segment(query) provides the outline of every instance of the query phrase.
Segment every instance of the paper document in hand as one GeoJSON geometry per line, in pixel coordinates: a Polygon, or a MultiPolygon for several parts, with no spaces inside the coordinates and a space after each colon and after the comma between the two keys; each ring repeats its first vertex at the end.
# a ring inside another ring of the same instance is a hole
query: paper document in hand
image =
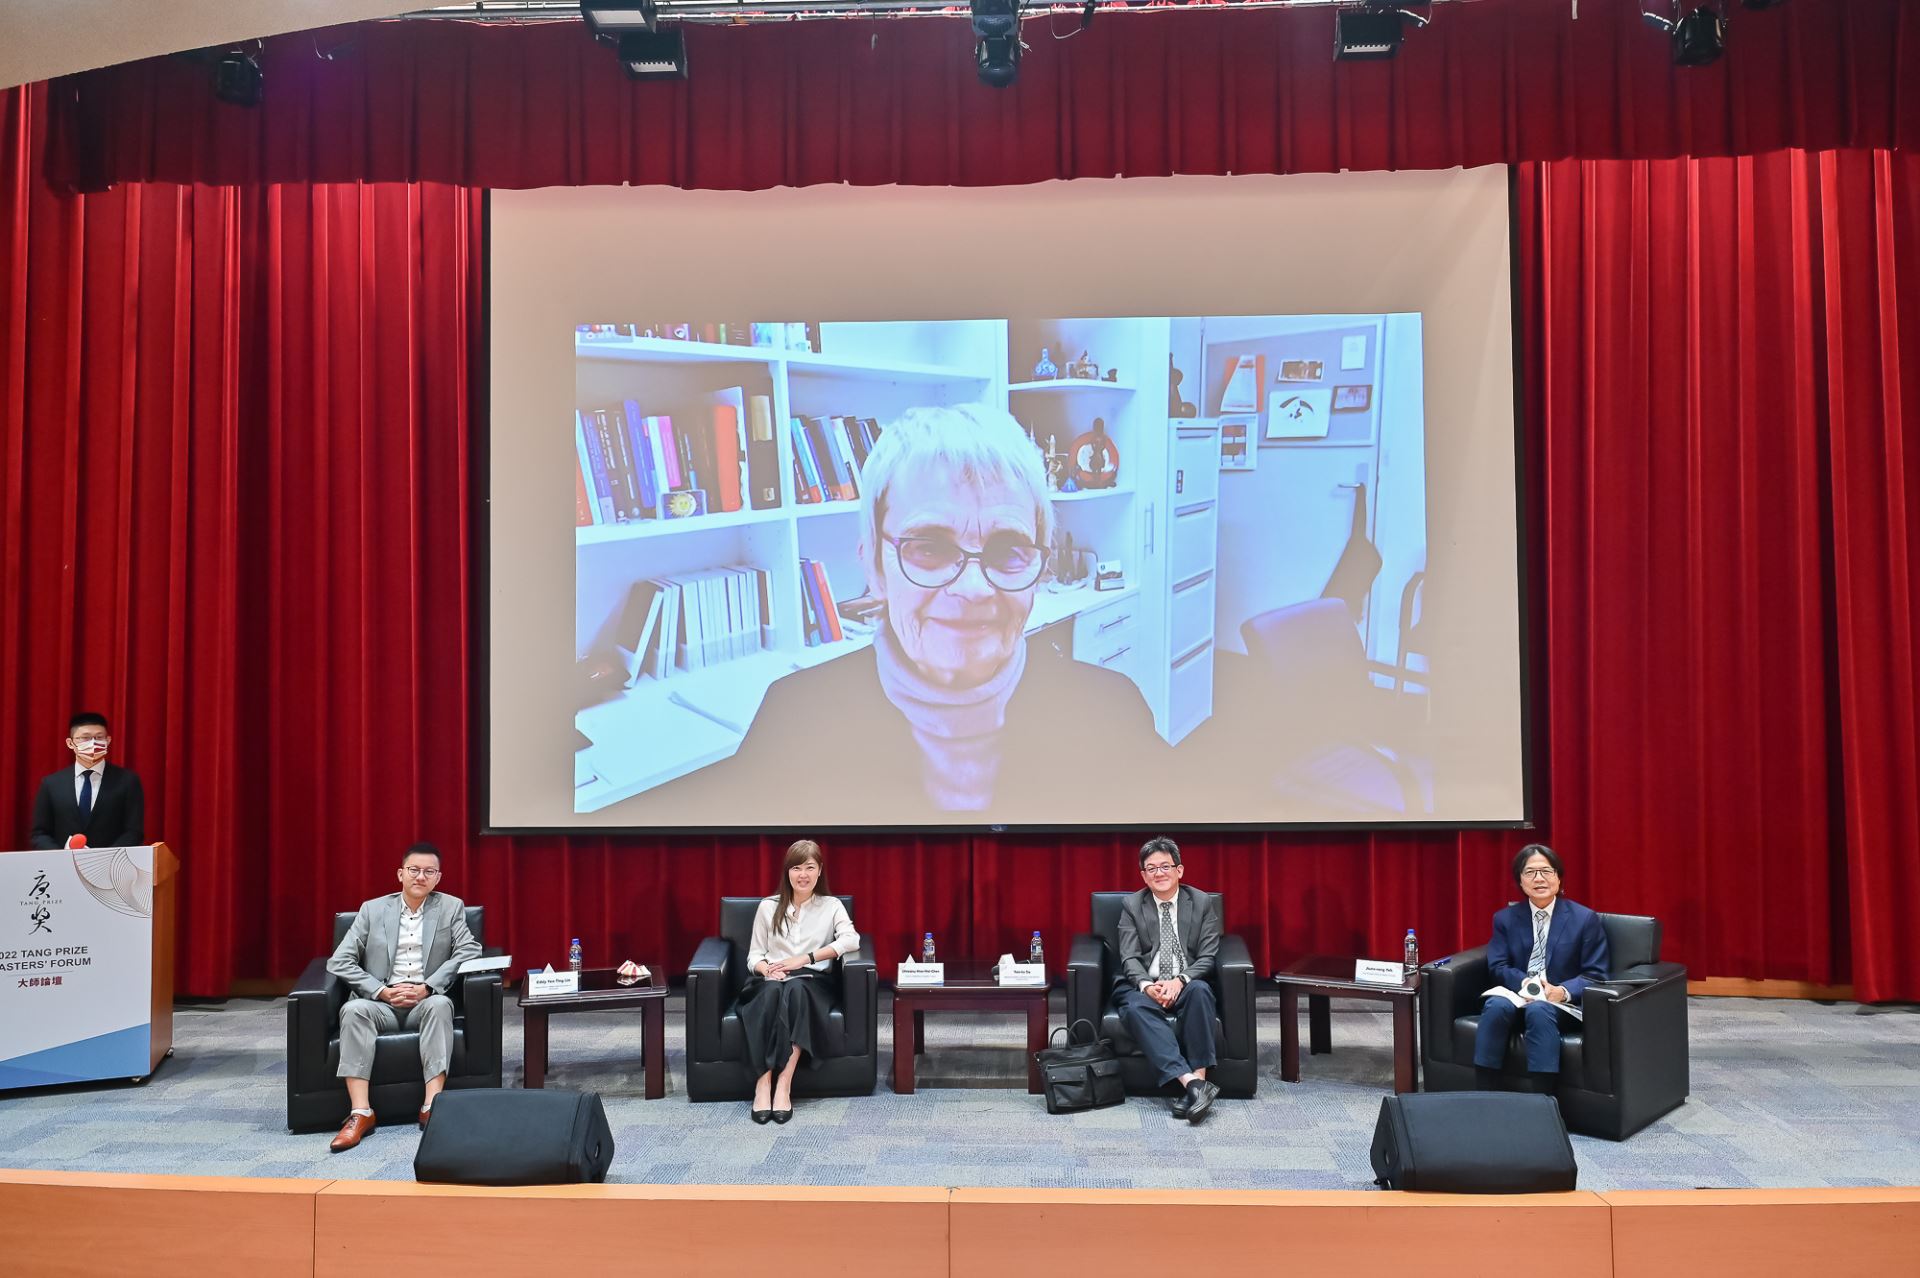
{"type": "MultiPolygon", "coordinates": [[[[1486,998],[1498,997],[1504,999],[1517,1007],[1522,1007],[1531,1002],[1550,1002],[1544,999],[1530,999],[1524,995],[1504,987],[1495,986],[1485,991],[1481,997],[1486,998]]],[[[1577,1004],[1569,1002],[1556,1004],[1561,1010],[1577,1019],[1584,1020],[1583,1011],[1577,1004]]]]}

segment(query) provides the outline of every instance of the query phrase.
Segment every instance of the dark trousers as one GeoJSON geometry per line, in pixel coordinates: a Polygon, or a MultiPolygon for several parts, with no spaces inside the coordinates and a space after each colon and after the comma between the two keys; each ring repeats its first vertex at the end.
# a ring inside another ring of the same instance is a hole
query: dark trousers
{"type": "Polygon", "coordinates": [[[766,981],[754,976],[738,998],[737,1008],[745,1039],[747,1063],[755,1076],[771,1071],[783,1071],[796,1045],[809,1057],[817,1060],[817,1032],[824,1024],[832,1007],[838,984],[828,973],[810,974],[806,976],[791,976],[783,981],[766,981]]]}
{"type": "Polygon", "coordinates": [[[1497,1070],[1502,1069],[1515,1019],[1522,1018],[1527,1067],[1528,1071],[1557,1073],[1560,1068],[1561,1024],[1565,1018],[1557,1006],[1543,1000],[1532,1001],[1522,1009],[1502,998],[1491,997],[1486,1000],[1478,1025],[1474,1058],[1475,1067],[1497,1070]]]}
{"type": "Polygon", "coordinates": [[[1154,1068],[1161,1084],[1171,1083],[1184,1074],[1216,1064],[1214,1033],[1216,1005],[1212,988],[1205,980],[1188,983],[1171,1007],[1171,1025],[1168,1011],[1135,986],[1118,990],[1111,1003],[1124,1028],[1154,1068]]]}

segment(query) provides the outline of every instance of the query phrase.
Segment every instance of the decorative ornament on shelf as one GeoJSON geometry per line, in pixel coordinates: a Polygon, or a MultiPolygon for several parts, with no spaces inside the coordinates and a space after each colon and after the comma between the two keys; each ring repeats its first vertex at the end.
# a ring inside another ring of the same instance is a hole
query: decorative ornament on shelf
{"type": "Polygon", "coordinates": [[[1072,479],[1081,490],[1108,489],[1116,486],[1120,458],[1117,446],[1107,431],[1104,419],[1095,417],[1091,430],[1075,439],[1070,452],[1072,479]]]}
{"type": "Polygon", "coordinates": [[[1174,363],[1171,352],[1169,358],[1169,402],[1168,413],[1170,418],[1182,418],[1189,419],[1197,417],[1198,413],[1196,405],[1183,399],[1180,392],[1184,375],[1174,363]]]}
{"type": "Polygon", "coordinates": [[[1038,381],[1044,381],[1053,380],[1059,377],[1059,370],[1050,357],[1050,348],[1043,347],[1039,359],[1033,370],[1033,380],[1038,381]]]}

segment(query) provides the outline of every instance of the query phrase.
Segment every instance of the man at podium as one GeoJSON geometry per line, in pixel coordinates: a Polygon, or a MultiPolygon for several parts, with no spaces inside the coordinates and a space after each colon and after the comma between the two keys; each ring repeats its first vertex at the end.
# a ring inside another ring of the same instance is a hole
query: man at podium
{"type": "Polygon", "coordinates": [[[107,718],[97,712],[79,712],[71,716],[66,746],[74,754],[74,764],[43,778],[33,805],[29,846],[39,851],[63,848],[74,834],[84,835],[92,847],[131,847],[144,845],[144,793],[138,776],[130,770],[105,762],[111,741],[107,718]]]}

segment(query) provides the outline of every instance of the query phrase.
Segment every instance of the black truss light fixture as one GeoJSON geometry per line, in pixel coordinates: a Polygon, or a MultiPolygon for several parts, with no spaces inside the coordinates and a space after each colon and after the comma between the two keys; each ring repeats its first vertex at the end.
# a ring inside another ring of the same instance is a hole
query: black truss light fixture
{"type": "Polygon", "coordinates": [[[1786,2],[1786,0],[1742,0],[1742,7],[1752,10],[1763,10],[1778,7],[1786,2]]]}
{"type": "Polygon", "coordinates": [[[235,48],[221,51],[213,62],[212,83],[216,99],[224,103],[245,107],[259,107],[263,97],[264,75],[257,56],[243,49],[235,48]]]}
{"type": "Polygon", "coordinates": [[[617,42],[618,55],[626,75],[635,81],[685,79],[688,75],[688,60],[682,31],[675,26],[652,32],[634,31],[621,35],[617,42]]]}
{"type": "Polygon", "coordinates": [[[1335,60],[1380,60],[1393,58],[1399,50],[1408,21],[1419,27],[1425,27],[1430,19],[1420,13],[1396,5],[1375,3],[1363,6],[1342,8],[1335,15],[1335,60]]]}
{"type": "Polygon", "coordinates": [[[1017,78],[1021,49],[1019,29],[1021,0],[970,0],[972,29],[976,38],[975,59],[976,72],[981,82],[991,87],[1006,88],[1017,78]]]}
{"type": "Polygon", "coordinates": [[[614,45],[623,70],[628,78],[641,81],[683,79],[688,76],[688,62],[683,33],[677,28],[659,29],[656,0],[580,0],[582,16],[596,39],[614,45]]]}
{"type": "Polygon", "coordinates": [[[1707,3],[1694,3],[1690,0],[1673,0],[1666,15],[1643,7],[1642,16],[1647,23],[1669,34],[1675,65],[1694,67],[1707,66],[1717,61],[1725,51],[1727,21],[1723,0],[1711,0],[1707,3]]]}
{"type": "Polygon", "coordinates": [[[657,28],[657,6],[655,0],[579,0],[582,17],[596,38],[615,40],[621,35],[635,31],[654,32],[657,28]]]}

